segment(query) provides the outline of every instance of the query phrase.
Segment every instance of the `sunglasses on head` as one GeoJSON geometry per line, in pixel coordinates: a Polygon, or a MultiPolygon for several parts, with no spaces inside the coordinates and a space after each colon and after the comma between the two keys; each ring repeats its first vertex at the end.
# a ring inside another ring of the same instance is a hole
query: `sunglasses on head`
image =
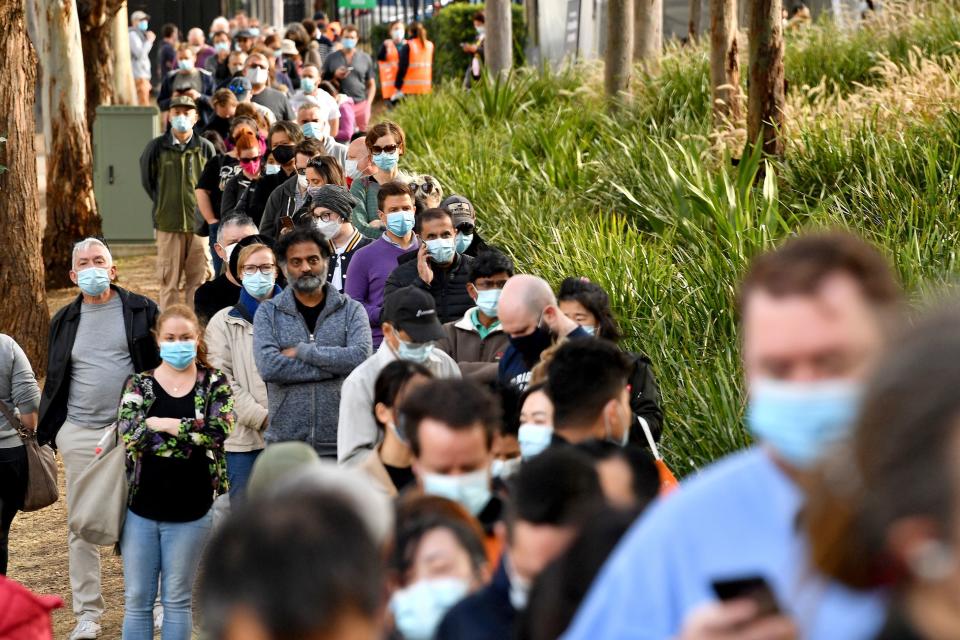
{"type": "Polygon", "coordinates": [[[372,145],[371,149],[374,154],[378,154],[385,153],[391,154],[395,152],[399,149],[399,145],[394,144],[392,145],[387,145],[382,147],[377,145],[372,145]]]}

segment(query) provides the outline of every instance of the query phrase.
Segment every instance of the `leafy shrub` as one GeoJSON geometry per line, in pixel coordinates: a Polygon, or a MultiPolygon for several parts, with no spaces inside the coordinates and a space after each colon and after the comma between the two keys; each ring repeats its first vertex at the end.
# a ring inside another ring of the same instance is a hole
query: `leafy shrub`
{"type": "MultiPolygon", "coordinates": [[[[435,81],[450,78],[462,78],[472,57],[462,51],[460,44],[473,42],[477,36],[471,19],[476,12],[484,10],[484,5],[461,3],[455,3],[442,8],[425,24],[429,37],[435,44],[434,75],[435,81]]],[[[521,66],[525,63],[524,50],[526,39],[526,28],[522,6],[511,2],[513,38],[514,65],[521,66]]]]}

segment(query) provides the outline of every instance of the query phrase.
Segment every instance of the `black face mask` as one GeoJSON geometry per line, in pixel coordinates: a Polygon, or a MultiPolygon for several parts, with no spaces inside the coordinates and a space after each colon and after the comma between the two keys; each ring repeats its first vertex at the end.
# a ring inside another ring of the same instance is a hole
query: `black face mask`
{"type": "Polygon", "coordinates": [[[516,350],[520,353],[522,358],[528,369],[532,369],[540,359],[541,353],[552,344],[552,336],[550,332],[539,326],[532,333],[522,336],[514,337],[510,337],[510,342],[516,350]]]}
{"type": "Polygon", "coordinates": [[[272,149],[272,154],[274,158],[280,165],[285,165],[295,158],[295,147],[292,145],[280,145],[272,149]]]}

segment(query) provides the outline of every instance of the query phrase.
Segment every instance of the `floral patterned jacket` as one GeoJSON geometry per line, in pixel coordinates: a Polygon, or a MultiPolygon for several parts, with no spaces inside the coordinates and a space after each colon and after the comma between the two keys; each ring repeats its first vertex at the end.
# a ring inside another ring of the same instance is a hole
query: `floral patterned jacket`
{"type": "Polygon", "coordinates": [[[155,399],[153,370],[129,376],[124,387],[118,413],[118,431],[123,439],[127,452],[126,461],[127,477],[131,500],[139,484],[142,455],[148,453],[163,457],[186,458],[200,449],[209,459],[212,488],[219,496],[228,489],[223,445],[236,420],[233,408],[234,401],[228,379],[219,369],[210,369],[198,364],[194,403],[196,409],[194,418],[182,418],[180,432],[176,436],[151,430],[145,425],[148,412],[155,399]]]}

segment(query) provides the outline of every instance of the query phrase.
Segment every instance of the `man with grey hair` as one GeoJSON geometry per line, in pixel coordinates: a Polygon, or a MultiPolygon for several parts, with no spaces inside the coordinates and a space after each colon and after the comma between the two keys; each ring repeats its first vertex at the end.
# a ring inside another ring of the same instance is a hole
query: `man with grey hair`
{"type": "MultiPolygon", "coordinates": [[[[96,445],[110,425],[116,421],[118,402],[127,375],[152,369],[161,363],[152,332],[158,313],[157,305],[149,299],[116,286],[117,269],[107,246],[99,239],[87,238],[74,245],[70,279],[80,288],[80,295],[52,318],[50,331],[47,375],[41,399],[38,432],[39,443],[54,443],[59,450],[66,470],[68,520],[75,495],[74,486],[77,477],[93,458],[96,445]]],[[[97,546],[84,541],[71,531],[68,535],[70,576],[74,612],[78,622],[69,638],[75,640],[99,637],[104,603],[100,588],[100,552],[97,546]]]]}
{"type": "Polygon", "coordinates": [[[243,213],[225,217],[218,226],[214,251],[223,263],[223,270],[216,278],[201,285],[194,295],[194,307],[199,320],[204,324],[220,310],[236,304],[240,294],[241,286],[238,279],[231,269],[231,257],[239,242],[258,233],[257,226],[251,218],[243,213]]]}
{"type": "Polygon", "coordinates": [[[511,277],[503,288],[498,304],[498,315],[502,329],[509,337],[510,343],[499,363],[498,378],[500,384],[513,386],[522,391],[529,383],[532,369],[539,362],[542,352],[552,344],[555,339],[589,337],[588,333],[560,310],[555,295],[546,281],[536,276],[521,274],[511,277]]]}

